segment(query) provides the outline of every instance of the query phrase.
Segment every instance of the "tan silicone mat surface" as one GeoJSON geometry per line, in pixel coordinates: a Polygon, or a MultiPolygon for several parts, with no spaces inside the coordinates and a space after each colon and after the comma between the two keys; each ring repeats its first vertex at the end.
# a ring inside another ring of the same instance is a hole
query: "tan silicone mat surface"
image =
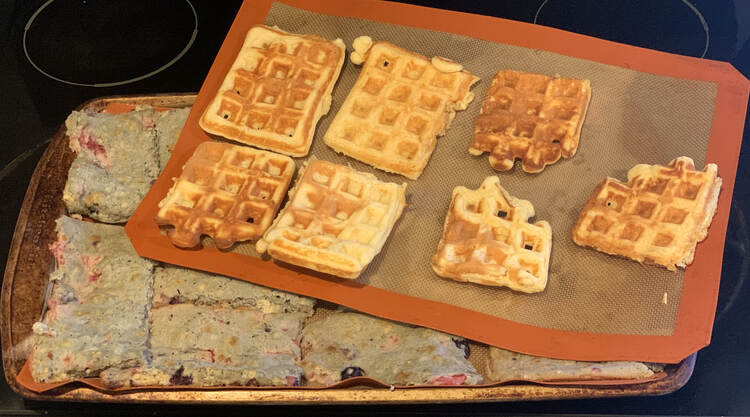
{"type": "MultiPolygon", "coordinates": [[[[348,59],[334,90],[332,110],[319,123],[311,154],[321,159],[350,165],[356,169],[373,173],[383,181],[407,182],[408,206],[381,252],[357,281],[398,293],[446,303],[525,324],[570,331],[643,335],[671,335],[679,305],[683,271],[674,273],[655,266],[645,266],[574,245],[569,235],[579,212],[596,184],[608,175],[624,180],[628,169],[638,163],[665,164],[678,155],[690,156],[702,170],[707,148],[717,84],[658,76],[552,53],[474,39],[457,35],[351,18],[323,15],[274,3],[264,22],[295,33],[312,33],[331,39],[341,37],[350,52],[352,39],[363,34],[398,45],[430,57],[440,54],[463,64],[466,69],[482,79],[473,89],[476,97],[467,110],[458,113],[446,135],[441,138],[422,176],[417,182],[386,173],[330,150],[321,139],[360,72],[348,59]],[[536,209],[536,219],[550,221],[554,233],[548,286],[543,293],[528,295],[501,288],[458,283],[438,278],[429,265],[439,240],[452,189],[459,184],[476,189],[488,175],[498,175],[503,186],[514,196],[532,201],[536,209]],[[488,165],[487,154],[476,157],[467,153],[475,120],[495,72],[501,69],[512,69],[591,80],[592,98],[581,135],[579,150],[573,158],[550,165],[541,174],[526,174],[517,165],[511,172],[496,172],[488,165]],[[668,303],[662,302],[666,292],[668,303]]],[[[252,244],[241,244],[234,251],[254,255],[252,244]]]]}

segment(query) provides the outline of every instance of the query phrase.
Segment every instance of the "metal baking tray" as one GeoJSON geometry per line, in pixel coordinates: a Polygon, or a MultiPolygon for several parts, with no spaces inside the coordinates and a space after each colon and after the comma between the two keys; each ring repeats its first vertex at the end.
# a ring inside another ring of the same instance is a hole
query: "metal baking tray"
{"type": "MultiPolygon", "coordinates": [[[[24,342],[30,336],[33,323],[39,319],[43,306],[45,289],[53,256],[46,247],[56,239],[54,220],[66,211],[61,198],[69,167],[75,156],[68,146],[65,127],[61,126],[52,139],[37,166],[29,184],[18,218],[7,260],[0,298],[3,313],[0,317],[0,331],[3,367],[7,383],[17,394],[27,399],[51,401],[146,403],[237,403],[272,404],[433,403],[507,401],[609,397],[668,394],[685,385],[694,371],[695,353],[677,365],[668,365],[665,369],[667,376],[661,380],[639,384],[598,386],[582,385],[553,386],[530,383],[512,383],[491,387],[440,387],[395,389],[364,387],[354,387],[335,389],[190,389],[134,390],[114,394],[100,391],[81,384],[69,384],[49,392],[35,393],[22,386],[15,380],[25,361],[24,342]]],[[[197,96],[193,93],[138,96],[117,96],[97,98],[83,104],[76,110],[94,112],[99,111],[114,103],[171,107],[191,106],[197,96]]]]}

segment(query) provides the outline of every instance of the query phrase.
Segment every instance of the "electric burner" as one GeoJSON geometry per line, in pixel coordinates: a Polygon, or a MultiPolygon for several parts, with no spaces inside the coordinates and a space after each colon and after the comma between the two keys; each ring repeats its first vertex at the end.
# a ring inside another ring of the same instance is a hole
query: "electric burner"
{"type": "Polygon", "coordinates": [[[132,83],[152,76],[171,66],[189,50],[197,35],[198,25],[198,16],[194,7],[189,0],[161,0],[157,1],[141,0],[116,1],[106,0],[48,0],[33,13],[25,25],[22,39],[24,54],[33,67],[47,77],[64,84],[93,87],[109,87],[132,83]]]}
{"type": "Polygon", "coordinates": [[[688,0],[664,0],[660,1],[644,0],[616,1],[588,0],[544,0],[536,11],[534,23],[633,45],[656,49],[679,54],[700,57],[706,56],[710,42],[709,28],[701,12],[688,0]]]}

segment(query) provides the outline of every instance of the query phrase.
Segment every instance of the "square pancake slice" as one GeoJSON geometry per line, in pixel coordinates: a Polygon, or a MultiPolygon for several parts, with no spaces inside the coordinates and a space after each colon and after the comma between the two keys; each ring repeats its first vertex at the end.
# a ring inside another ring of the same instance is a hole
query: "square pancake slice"
{"type": "Polygon", "coordinates": [[[400,385],[479,385],[483,379],[468,359],[470,352],[467,340],[430,329],[403,324],[353,312],[338,312],[305,326],[301,334],[302,366],[307,382],[312,385],[330,385],[352,377],[366,376],[387,384],[400,385]]]}
{"type": "Polygon", "coordinates": [[[648,378],[654,376],[654,372],[645,363],[625,361],[587,362],[546,358],[518,353],[490,346],[489,353],[488,369],[487,373],[491,381],[568,381],[591,380],[636,379],[648,378]]]}
{"type": "Polygon", "coordinates": [[[183,171],[159,206],[156,221],[159,225],[170,225],[167,235],[175,246],[189,248],[197,246],[202,235],[211,236],[218,248],[225,249],[239,241],[254,240],[260,237],[271,223],[289,186],[294,170],[293,160],[286,156],[247,147],[208,141],[200,144],[183,167],[183,171]]]}
{"type": "Polygon", "coordinates": [[[219,135],[232,140],[296,157],[306,156],[311,146],[315,128],[320,118],[328,112],[331,102],[331,93],[343,65],[346,48],[341,40],[330,41],[314,35],[297,35],[264,26],[255,26],[247,33],[245,41],[213,100],[206,109],[199,122],[200,126],[208,133],[219,135]]]}

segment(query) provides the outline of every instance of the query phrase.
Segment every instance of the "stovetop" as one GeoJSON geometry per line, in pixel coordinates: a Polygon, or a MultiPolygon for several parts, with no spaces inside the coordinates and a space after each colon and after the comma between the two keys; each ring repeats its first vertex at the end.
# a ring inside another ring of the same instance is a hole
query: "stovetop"
{"type": "MultiPolygon", "coordinates": [[[[0,135],[5,150],[0,156],[0,182],[3,192],[0,214],[4,220],[0,225],[0,263],[4,264],[17,216],[28,182],[47,142],[71,110],[86,100],[100,96],[198,91],[242,1],[234,0],[211,2],[204,0],[129,0],[125,2],[98,0],[19,0],[0,2],[0,135]]],[[[745,212],[750,206],[750,141],[745,140],[742,148],[724,255],[724,264],[712,344],[699,353],[694,375],[684,388],[664,397],[607,399],[526,403],[316,408],[327,414],[447,414],[546,413],[750,414],[750,373],[750,356],[744,352],[750,341],[744,320],[750,315],[750,304],[741,302],[750,297],[750,287],[744,285],[750,269],[750,243],[745,212]]],[[[667,52],[732,62],[737,69],[750,77],[750,2],[743,0],[515,0],[484,2],[412,0],[408,3],[494,16],[534,23],[667,52]]],[[[101,413],[130,414],[135,409],[157,415],[182,413],[195,410],[173,406],[116,406],[78,405],[24,401],[8,388],[0,381],[0,413],[63,414],[101,413]]],[[[300,407],[267,409],[263,412],[285,414],[302,411],[300,407]]],[[[247,414],[259,411],[252,407],[230,407],[224,411],[247,414]]]]}

